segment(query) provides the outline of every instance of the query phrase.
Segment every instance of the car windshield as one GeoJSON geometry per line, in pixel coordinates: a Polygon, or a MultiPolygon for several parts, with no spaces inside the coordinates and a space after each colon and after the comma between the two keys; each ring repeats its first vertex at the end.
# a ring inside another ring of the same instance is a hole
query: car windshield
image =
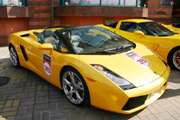
{"type": "Polygon", "coordinates": [[[135,47],[134,43],[131,42],[114,33],[104,29],[100,27],[90,26],[85,26],[87,27],[83,27],[69,28],[67,29],[62,32],[63,35],[69,38],[71,44],[76,53],[81,54],[115,54],[121,52],[127,51],[134,48],[135,47]]]}
{"type": "Polygon", "coordinates": [[[176,33],[174,33],[168,29],[161,25],[155,22],[146,22],[142,23],[139,23],[142,25],[148,30],[154,33],[155,35],[160,36],[171,36],[175,34],[176,33]]]}

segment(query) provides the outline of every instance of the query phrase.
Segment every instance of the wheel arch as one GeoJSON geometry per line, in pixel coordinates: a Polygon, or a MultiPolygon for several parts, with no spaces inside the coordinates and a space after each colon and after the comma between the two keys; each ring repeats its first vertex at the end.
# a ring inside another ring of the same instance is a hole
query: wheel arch
{"type": "Polygon", "coordinates": [[[12,43],[9,43],[8,48],[9,49],[11,48],[9,47],[14,47],[12,43]]]}
{"type": "Polygon", "coordinates": [[[180,46],[177,46],[173,48],[173,50],[172,48],[168,54],[167,59],[167,60],[169,64],[170,57],[174,51],[175,49],[179,48],[180,50],[180,46]]]}
{"type": "MultiPolygon", "coordinates": [[[[60,84],[62,88],[61,79],[62,75],[65,69],[71,68],[77,71],[81,76],[84,80],[86,84],[87,85],[87,84],[85,80],[85,79],[82,74],[84,73],[82,73],[76,69],[77,68],[70,65],[66,65],[62,67],[60,71],[60,84]]],[[[87,86],[88,90],[89,90],[88,86],[87,86]]]]}
{"type": "MultiPolygon", "coordinates": [[[[61,83],[61,78],[64,71],[64,70],[68,68],[72,68],[76,70],[77,71],[75,68],[69,65],[65,65],[65,67],[64,65],[60,71],[60,85],[61,83]]],[[[61,86],[62,88],[62,85],[61,86]]]]}
{"type": "Polygon", "coordinates": [[[80,71],[79,71],[74,67],[69,65],[65,65],[65,67],[64,65],[60,71],[60,84],[63,91],[62,82],[62,76],[64,71],[69,68],[73,69],[78,72],[84,81],[86,85],[88,92],[89,99],[88,97],[89,100],[86,102],[86,106],[87,105],[91,103],[91,96],[90,95],[88,86],[86,81],[85,80],[85,79],[80,71]]]}
{"type": "MultiPolygon", "coordinates": [[[[11,52],[10,48],[13,48],[15,51],[17,56],[16,60],[17,58],[17,65],[13,66],[17,68],[18,68],[22,65],[20,65],[20,61],[19,56],[17,50],[13,44],[12,43],[8,43],[9,54],[10,52],[11,54],[10,50],[11,52]]],[[[11,59],[11,56],[10,57],[11,59]]]]}

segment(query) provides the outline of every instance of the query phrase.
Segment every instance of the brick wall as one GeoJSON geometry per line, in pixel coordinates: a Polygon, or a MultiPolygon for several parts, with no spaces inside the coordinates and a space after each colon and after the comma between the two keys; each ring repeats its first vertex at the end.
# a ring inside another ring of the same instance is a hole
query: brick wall
{"type": "Polygon", "coordinates": [[[106,21],[113,22],[111,21],[116,21],[124,19],[141,18],[144,16],[148,16],[143,12],[147,10],[147,8],[135,7],[124,7],[106,6],[62,6],[58,7],[55,7],[55,11],[54,9],[55,15],[58,18],[62,26],[63,25],[80,26],[89,25],[102,24],[108,22],[106,21]],[[64,12],[61,12],[62,11],[64,12]]]}
{"type": "Polygon", "coordinates": [[[174,1],[172,0],[148,0],[147,2],[148,12],[149,10],[148,15],[148,19],[151,19],[156,21],[159,22],[168,24],[171,23],[172,13],[172,11],[173,5],[163,5],[162,6],[161,1],[174,1]]]}
{"type": "MultiPolygon", "coordinates": [[[[138,7],[124,7],[102,6],[74,6],[76,7],[71,6],[61,7],[59,5],[59,1],[61,0],[54,0],[54,5],[55,9],[54,10],[55,13],[54,18],[54,22],[53,20],[54,25],[63,25],[67,24],[69,25],[76,26],[89,25],[100,24],[108,22],[116,21],[124,19],[135,18],[141,18],[146,16],[147,15],[144,16],[144,10],[147,11],[147,9],[138,7]]],[[[8,45],[7,44],[9,35],[12,33],[25,30],[31,29],[35,29],[44,28],[51,25],[52,24],[51,17],[51,0],[27,0],[27,6],[25,7],[4,6],[0,6],[0,46],[8,45]]],[[[147,0],[147,6],[149,11],[148,14],[148,19],[152,19],[158,22],[166,23],[170,23],[171,22],[172,12],[172,5],[161,5],[161,1],[172,1],[174,0],[147,0]]],[[[180,21],[180,7],[176,5],[175,4],[173,15],[173,21],[175,22],[180,21]]],[[[180,0],[176,0],[174,1],[179,1],[180,0]]]]}
{"type": "Polygon", "coordinates": [[[69,25],[73,27],[77,26],[81,26],[94,25],[99,24],[108,23],[121,20],[126,19],[139,18],[141,17],[123,17],[117,16],[107,17],[109,16],[104,17],[100,16],[101,17],[93,16],[64,16],[66,17],[61,17],[59,18],[61,22],[62,27],[64,25],[69,25]]]}
{"type": "MultiPolygon", "coordinates": [[[[29,25],[30,29],[34,29],[45,28],[46,26],[50,26],[51,24],[51,0],[27,0],[27,5],[29,6],[33,6],[34,8],[34,17],[29,19],[29,25]]],[[[54,6],[59,6],[59,0],[54,0],[54,6]]],[[[53,20],[55,20],[54,23],[56,24],[60,24],[59,21],[58,22],[56,18],[53,20]]]]}
{"type": "Polygon", "coordinates": [[[31,7],[25,7],[9,6],[0,6],[0,46],[6,46],[8,42],[9,35],[12,33],[21,31],[28,30],[29,28],[29,19],[27,18],[33,17],[33,8],[31,7]]]}
{"type": "Polygon", "coordinates": [[[9,35],[12,33],[20,31],[27,30],[29,29],[28,24],[28,19],[26,18],[12,18],[10,19],[6,18],[2,18],[1,20],[0,18],[0,46],[6,46],[8,42],[9,35]]]}

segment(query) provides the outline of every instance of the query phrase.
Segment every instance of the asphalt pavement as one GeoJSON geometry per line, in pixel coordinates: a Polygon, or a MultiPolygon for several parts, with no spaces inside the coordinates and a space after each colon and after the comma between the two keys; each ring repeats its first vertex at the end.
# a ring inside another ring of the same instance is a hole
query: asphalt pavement
{"type": "Polygon", "coordinates": [[[180,71],[172,70],[169,79],[169,81],[166,92],[164,93],[162,97],[152,104],[144,109],[135,113],[129,115],[119,114],[107,111],[102,110],[91,106],[83,107],[78,107],[73,105],[67,101],[62,91],[47,82],[34,73],[24,68],[20,68],[18,69],[13,67],[10,62],[8,48],[6,47],[0,47],[0,78],[5,77],[10,78],[8,84],[0,86],[0,120],[7,120],[5,119],[12,120],[180,120],[180,71]]]}

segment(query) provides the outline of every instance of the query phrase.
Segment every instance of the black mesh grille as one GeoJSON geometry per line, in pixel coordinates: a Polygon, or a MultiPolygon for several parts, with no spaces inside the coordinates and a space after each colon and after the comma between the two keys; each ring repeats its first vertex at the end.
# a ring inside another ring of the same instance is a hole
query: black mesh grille
{"type": "Polygon", "coordinates": [[[129,99],[125,106],[124,106],[122,110],[130,110],[139,106],[143,105],[145,103],[145,99],[146,100],[148,95],[143,96],[131,98],[129,99]]]}

